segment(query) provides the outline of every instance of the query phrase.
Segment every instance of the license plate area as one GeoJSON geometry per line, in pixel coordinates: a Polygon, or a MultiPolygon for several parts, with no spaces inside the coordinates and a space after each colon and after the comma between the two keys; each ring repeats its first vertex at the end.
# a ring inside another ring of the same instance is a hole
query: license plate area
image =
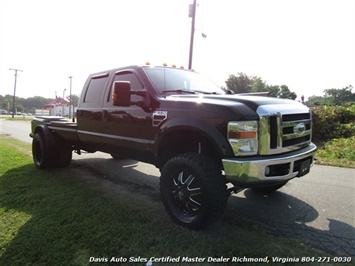
{"type": "Polygon", "coordinates": [[[294,170],[299,172],[297,176],[300,177],[305,175],[309,173],[310,172],[311,162],[311,158],[307,158],[307,159],[302,160],[295,163],[295,168],[294,170]]]}

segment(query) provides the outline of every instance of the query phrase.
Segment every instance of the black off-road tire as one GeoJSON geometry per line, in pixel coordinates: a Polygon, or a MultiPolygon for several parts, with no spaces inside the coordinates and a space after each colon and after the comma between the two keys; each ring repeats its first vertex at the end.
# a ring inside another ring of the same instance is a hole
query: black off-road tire
{"type": "Polygon", "coordinates": [[[55,161],[53,165],[55,167],[64,167],[68,166],[71,162],[72,158],[72,154],[73,154],[71,146],[67,145],[64,145],[60,147],[57,147],[57,152],[58,160],[55,161]]]}
{"type": "Polygon", "coordinates": [[[47,148],[47,146],[45,142],[44,135],[41,133],[37,133],[33,136],[32,145],[32,153],[35,166],[40,169],[43,169],[51,167],[53,163],[51,150],[47,148]]]}
{"type": "Polygon", "coordinates": [[[163,203],[167,212],[175,222],[188,228],[194,229],[198,229],[205,225],[218,219],[225,209],[229,195],[224,177],[222,176],[221,171],[215,162],[208,157],[202,154],[192,153],[188,153],[175,156],[167,162],[161,171],[160,188],[163,203]]]}
{"type": "Polygon", "coordinates": [[[49,147],[46,143],[45,137],[43,133],[36,133],[33,138],[32,145],[32,153],[34,162],[36,167],[40,169],[44,169],[54,167],[63,167],[67,166],[71,163],[72,157],[72,151],[71,146],[64,143],[59,142],[56,144],[49,147]]]}

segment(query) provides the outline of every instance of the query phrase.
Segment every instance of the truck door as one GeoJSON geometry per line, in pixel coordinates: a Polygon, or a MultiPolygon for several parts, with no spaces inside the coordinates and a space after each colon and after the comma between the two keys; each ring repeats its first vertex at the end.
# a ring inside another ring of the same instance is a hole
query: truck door
{"type": "Polygon", "coordinates": [[[102,138],[100,135],[100,130],[102,122],[102,108],[104,100],[105,90],[109,81],[109,73],[102,73],[91,76],[87,81],[84,87],[80,100],[80,107],[77,113],[78,123],[78,136],[80,140],[87,144],[90,144],[93,150],[100,150],[100,143],[102,138]]]}
{"type": "Polygon", "coordinates": [[[143,108],[133,103],[135,102],[142,101],[142,96],[134,95],[131,96],[132,104],[129,106],[114,106],[112,102],[112,88],[115,81],[130,81],[132,91],[142,91],[146,90],[143,83],[134,70],[129,71],[125,70],[125,71],[116,72],[108,90],[103,108],[103,121],[101,130],[105,138],[106,148],[116,155],[128,156],[135,159],[143,161],[148,161],[153,159],[150,153],[152,143],[151,136],[151,127],[152,123],[151,118],[151,112],[143,110],[143,108]]]}

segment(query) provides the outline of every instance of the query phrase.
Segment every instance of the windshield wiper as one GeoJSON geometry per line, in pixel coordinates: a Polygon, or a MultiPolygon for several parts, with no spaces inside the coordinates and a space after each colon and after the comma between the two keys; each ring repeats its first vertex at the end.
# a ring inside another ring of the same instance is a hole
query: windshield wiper
{"type": "Polygon", "coordinates": [[[178,89],[174,90],[163,90],[162,93],[177,93],[181,94],[184,93],[195,94],[195,92],[193,91],[181,89],[178,89]]]}
{"type": "Polygon", "coordinates": [[[217,94],[221,94],[219,93],[214,91],[214,92],[201,91],[195,90],[193,91],[195,92],[205,94],[212,94],[216,95],[217,94]]]}

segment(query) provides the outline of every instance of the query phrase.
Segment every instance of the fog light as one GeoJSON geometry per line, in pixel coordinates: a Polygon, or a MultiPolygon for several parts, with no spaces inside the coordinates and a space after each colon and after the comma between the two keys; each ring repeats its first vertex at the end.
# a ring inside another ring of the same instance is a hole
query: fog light
{"type": "Polygon", "coordinates": [[[268,165],[265,169],[265,176],[268,176],[270,173],[270,168],[268,165]]]}

